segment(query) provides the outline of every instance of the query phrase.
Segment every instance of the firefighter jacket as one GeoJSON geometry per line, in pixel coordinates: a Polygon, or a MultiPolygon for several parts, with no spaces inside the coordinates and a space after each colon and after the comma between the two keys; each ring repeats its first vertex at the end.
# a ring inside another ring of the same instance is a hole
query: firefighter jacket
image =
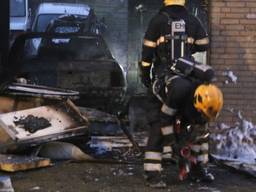
{"type": "Polygon", "coordinates": [[[185,55],[190,57],[193,53],[198,52],[206,51],[208,47],[209,41],[208,36],[206,32],[197,18],[187,12],[186,8],[182,6],[176,5],[172,5],[163,7],[156,16],[152,18],[145,34],[142,53],[142,60],[139,64],[139,69],[141,70],[141,74],[142,82],[148,82],[150,78],[150,72],[153,63],[153,74],[158,75],[165,69],[170,62],[168,55],[170,50],[167,44],[167,38],[170,33],[170,17],[172,21],[179,20],[183,20],[185,24],[185,32],[187,37],[185,44],[185,55]]]}

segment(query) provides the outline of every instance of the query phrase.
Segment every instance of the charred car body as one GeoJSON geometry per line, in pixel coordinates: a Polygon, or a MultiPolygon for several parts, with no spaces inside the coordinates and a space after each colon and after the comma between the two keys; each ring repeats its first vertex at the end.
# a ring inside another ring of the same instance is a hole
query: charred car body
{"type": "MultiPolygon", "coordinates": [[[[92,9],[86,4],[65,3],[41,3],[38,7],[36,11],[34,20],[32,26],[32,32],[46,32],[47,28],[51,22],[55,22],[55,20],[64,15],[71,15],[76,16],[82,18],[84,18],[84,22],[85,22],[89,23],[87,24],[96,23],[97,19],[95,14],[94,13],[93,9],[92,9]]],[[[34,48],[35,49],[30,51],[36,51],[42,39],[38,38],[34,39],[31,43],[33,49],[34,48]]]]}
{"type": "Polygon", "coordinates": [[[12,49],[12,53],[10,57],[12,63],[18,71],[18,76],[23,77],[32,83],[48,86],[75,90],[80,92],[80,99],[75,103],[82,106],[92,107],[114,113],[118,112],[121,108],[124,101],[127,86],[126,79],[122,66],[118,64],[113,57],[101,35],[90,32],[88,23],[84,22],[84,18],[73,16],[62,16],[49,24],[46,33],[30,33],[20,36],[15,43],[12,49]],[[36,52],[30,50],[32,43],[35,39],[40,39],[40,43],[36,52]]]}
{"type": "Polygon", "coordinates": [[[35,32],[45,32],[48,25],[51,21],[58,18],[59,16],[64,15],[74,15],[87,18],[90,20],[95,20],[96,18],[93,9],[92,9],[86,4],[66,3],[41,3],[38,7],[36,11],[35,18],[32,27],[32,31],[35,32]]]}
{"type": "Polygon", "coordinates": [[[55,19],[50,21],[48,25],[45,30],[45,32],[50,33],[70,33],[79,35],[84,34],[92,34],[99,35],[101,31],[103,31],[104,26],[94,17],[88,18],[87,16],[69,15],[61,15],[55,19]]]}

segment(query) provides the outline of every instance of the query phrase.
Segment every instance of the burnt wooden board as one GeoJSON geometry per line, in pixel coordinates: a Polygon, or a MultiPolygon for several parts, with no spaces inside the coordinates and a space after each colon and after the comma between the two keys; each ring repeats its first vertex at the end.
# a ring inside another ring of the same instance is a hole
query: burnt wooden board
{"type": "Polygon", "coordinates": [[[21,171],[38,168],[50,166],[51,164],[51,163],[50,159],[46,158],[27,156],[10,155],[6,155],[0,154],[0,170],[8,172],[12,172],[21,171]]]}

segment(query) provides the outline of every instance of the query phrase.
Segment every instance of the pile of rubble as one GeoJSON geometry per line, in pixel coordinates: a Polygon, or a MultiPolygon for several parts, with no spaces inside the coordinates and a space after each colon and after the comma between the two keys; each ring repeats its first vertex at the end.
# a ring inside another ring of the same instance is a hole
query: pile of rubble
{"type": "Polygon", "coordinates": [[[5,94],[0,97],[0,166],[0,170],[5,171],[12,172],[42,167],[51,166],[53,160],[66,160],[91,161],[95,159],[87,153],[88,148],[96,154],[96,150],[103,149],[107,152],[112,150],[115,146],[128,148],[133,147],[131,143],[123,133],[120,121],[117,117],[91,108],[79,108],[71,101],[79,97],[79,93],[73,91],[35,85],[19,84],[10,84],[6,90],[5,94]],[[117,138],[112,135],[119,135],[117,138]]]}

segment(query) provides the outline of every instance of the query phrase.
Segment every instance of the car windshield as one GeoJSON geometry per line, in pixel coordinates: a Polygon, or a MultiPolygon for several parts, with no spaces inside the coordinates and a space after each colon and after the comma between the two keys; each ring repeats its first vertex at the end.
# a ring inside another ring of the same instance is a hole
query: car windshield
{"type": "Polygon", "coordinates": [[[79,32],[80,28],[79,27],[71,26],[58,26],[60,27],[56,27],[54,31],[56,33],[75,33],[79,32]]]}
{"type": "Polygon", "coordinates": [[[95,37],[77,36],[78,37],[66,38],[38,38],[27,40],[26,45],[26,49],[25,58],[29,59],[30,58],[34,58],[52,60],[52,59],[56,60],[88,60],[107,59],[112,57],[103,39],[95,37]]]}
{"type": "Polygon", "coordinates": [[[26,0],[11,0],[10,3],[10,16],[13,17],[25,17],[26,15],[26,0]]]}
{"type": "Polygon", "coordinates": [[[35,31],[38,32],[45,32],[46,29],[51,20],[58,18],[61,15],[59,14],[42,14],[44,15],[39,15],[37,19],[35,31]]]}

